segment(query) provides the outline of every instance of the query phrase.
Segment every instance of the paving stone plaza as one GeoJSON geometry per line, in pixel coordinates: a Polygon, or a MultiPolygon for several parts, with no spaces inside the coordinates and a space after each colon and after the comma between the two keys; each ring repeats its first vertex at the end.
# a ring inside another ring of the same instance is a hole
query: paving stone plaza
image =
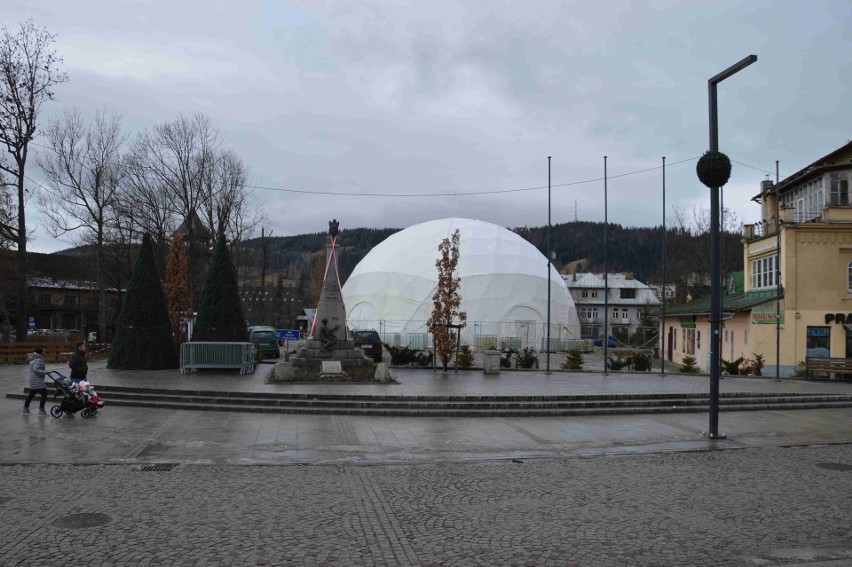
{"type": "MultiPolygon", "coordinates": [[[[721,413],[720,422],[729,439],[711,441],[700,435],[708,423],[705,413],[577,417],[455,418],[265,414],[116,407],[107,404],[96,418],[23,416],[18,399],[0,399],[0,471],[1,565],[756,565],[852,566],[852,408],[721,413]]],[[[503,373],[497,381],[485,383],[481,373],[468,373],[430,384],[431,376],[395,371],[400,385],[362,387],[527,392],[540,388],[580,392],[607,389],[629,391],[702,389],[707,377],[584,374],[549,377],[533,373],[503,373]]],[[[852,384],[744,379],[725,379],[722,391],[748,390],[850,392],[852,384]]],[[[260,391],[277,388],[309,390],[318,386],[264,385],[261,368],[255,377],[200,375],[178,379],[182,385],[215,380],[219,387],[260,391]]],[[[95,384],[142,382],[165,384],[178,381],[175,375],[111,373],[95,362],[90,373],[95,384]]],[[[19,367],[1,367],[0,384],[6,394],[24,387],[19,367]]]]}

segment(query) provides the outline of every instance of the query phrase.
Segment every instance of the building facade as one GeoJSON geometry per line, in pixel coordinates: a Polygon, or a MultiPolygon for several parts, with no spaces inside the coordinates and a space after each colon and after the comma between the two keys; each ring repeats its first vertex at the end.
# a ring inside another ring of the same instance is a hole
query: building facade
{"type": "MultiPolygon", "coordinates": [[[[744,270],[743,292],[736,297],[727,294],[723,300],[724,326],[721,358],[728,360],[742,356],[746,358],[761,354],[766,364],[765,375],[774,375],[777,360],[781,376],[790,376],[807,357],[852,358],[852,201],[849,194],[849,183],[852,178],[852,143],[848,143],[776,184],[765,181],[753,201],[761,205],[761,222],[744,226],[743,240],[744,270]]],[[[709,345],[709,309],[697,304],[673,306],[662,330],[667,342],[672,336],[672,346],[665,345],[669,361],[678,362],[691,350],[690,344],[675,343],[694,333],[696,343],[706,350],[709,345]]],[[[704,350],[696,346],[700,367],[705,370],[709,369],[709,360],[704,350]]]]}
{"type": "Polygon", "coordinates": [[[582,273],[562,274],[567,287],[576,307],[580,322],[581,338],[593,339],[604,334],[605,308],[609,308],[609,318],[610,334],[614,334],[624,341],[646,323],[647,315],[657,310],[661,303],[656,294],[650,287],[635,279],[631,273],[610,273],[606,282],[602,273],[582,273]]]}

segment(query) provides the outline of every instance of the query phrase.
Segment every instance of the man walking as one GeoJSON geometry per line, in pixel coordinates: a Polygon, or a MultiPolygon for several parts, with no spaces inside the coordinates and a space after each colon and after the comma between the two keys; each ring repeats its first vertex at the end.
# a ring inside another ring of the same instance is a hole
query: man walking
{"type": "Polygon", "coordinates": [[[70,377],[73,380],[78,380],[78,381],[86,379],[88,368],[87,362],[85,357],[86,349],[86,345],[85,341],[77,342],[75,351],[69,359],[69,366],[71,370],[70,377]]]}

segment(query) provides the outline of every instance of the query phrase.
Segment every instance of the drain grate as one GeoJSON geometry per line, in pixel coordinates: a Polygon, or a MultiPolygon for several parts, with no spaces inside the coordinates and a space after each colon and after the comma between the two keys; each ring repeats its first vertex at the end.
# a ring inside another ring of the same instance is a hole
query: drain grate
{"type": "Polygon", "coordinates": [[[827,463],[817,463],[815,466],[819,468],[830,470],[841,471],[852,471],[852,465],[848,464],[840,463],[825,462],[827,463]]]}
{"type": "Polygon", "coordinates": [[[107,524],[113,520],[109,515],[101,513],[79,513],[77,514],[72,514],[60,517],[53,521],[52,524],[57,527],[73,529],[81,529],[102,526],[107,524]]]}
{"type": "Polygon", "coordinates": [[[178,465],[172,464],[155,464],[153,465],[149,465],[143,466],[140,470],[143,472],[169,472],[178,465]]]}

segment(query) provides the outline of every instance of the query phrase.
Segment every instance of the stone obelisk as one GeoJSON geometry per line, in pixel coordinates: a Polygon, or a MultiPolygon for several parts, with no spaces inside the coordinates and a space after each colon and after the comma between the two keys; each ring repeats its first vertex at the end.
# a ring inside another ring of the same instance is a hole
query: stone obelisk
{"type": "Polygon", "coordinates": [[[348,379],[356,378],[363,381],[386,381],[389,376],[385,367],[381,377],[376,377],[375,366],[372,360],[360,349],[355,348],[353,340],[348,340],[346,324],[346,315],[337,268],[337,246],[338,220],[329,221],[329,241],[326,247],[326,268],[321,292],[314,320],[307,340],[291,361],[276,364],[272,377],[277,381],[327,379],[343,378],[348,379]]]}
{"type": "Polygon", "coordinates": [[[347,340],[346,315],[338,272],[337,253],[337,239],[339,222],[334,218],[329,224],[329,240],[326,246],[326,267],[321,291],[310,335],[314,339],[328,341],[332,340],[343,341],[347,340]]]}

